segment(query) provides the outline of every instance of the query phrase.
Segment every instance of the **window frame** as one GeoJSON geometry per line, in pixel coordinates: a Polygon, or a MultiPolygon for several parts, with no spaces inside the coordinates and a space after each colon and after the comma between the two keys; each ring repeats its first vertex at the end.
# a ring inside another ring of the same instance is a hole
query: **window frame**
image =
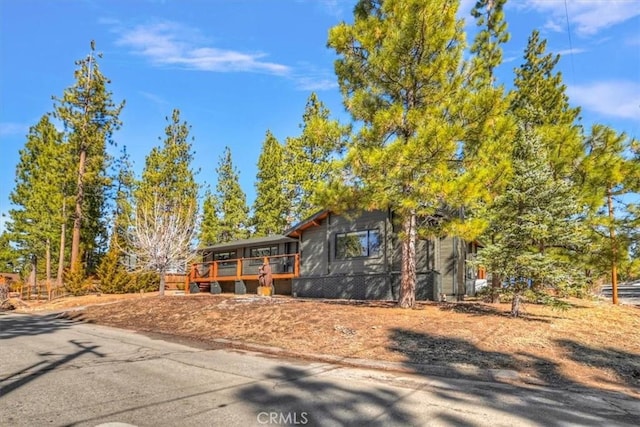
{"type": "Polygon", "coordinates": [[[268,257],[277,256],[279,251],[279,245],[275,245],[261,246],[249,247],[249,258],[251,258],[250,263],[252,265],[262,264],[264,257],[268,257]],[[260,250],[268,250],[268,254],[255,254],[255,252],[260,250]]]}
{"type": "Polygon", "coordinates": [[[367,229],[335,233],[335,237],[334,241],[335,245],[334,255],[334,259],[340,261],[346,261],[358,259],[374,258],[378,258],[381,256],[382,242],[382,235],[378,229],[374,228],[372,229],[367,229]],[[363,250],[360,255],[348,256],[345,250],[343,255],[341,250],[340,239],[351,235],[355,236],[362,235],[366,232],[365,236],[360,237],[361,249],[366,249],[366,254],[362,254],[363,250]],[[362,237],[366,237],[366,246],[362,246],[362,237]],[[375,246],[373,245],[374,241],[378,244],[375,246]],[[371,237],[376,236],[376,241],[371,237]]]}

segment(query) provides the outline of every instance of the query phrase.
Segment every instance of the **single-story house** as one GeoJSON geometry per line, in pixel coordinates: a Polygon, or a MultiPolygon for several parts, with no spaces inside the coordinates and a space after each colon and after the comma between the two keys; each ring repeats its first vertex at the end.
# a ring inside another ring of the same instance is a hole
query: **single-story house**
{"type": "MultiPolygon", "coordinates": [[[[280,235],[234,241],[200,249],[203,261],[192,266],[189,279],[191,291],[232,292],[241,293],[257,291],[258,268],[265,260],[272,266],[276,294],[289,294],[296,297],[394,300],[398,298],[402,252],[398,231],[394,226],[392,210],[374,210],[352,215],[337,214],[326,209],[297,224],[280,235]]],[[[439,300],[443,297],[454,299],[465,294],[476,278],[476,270],[466,262],[476,251],[476,243],[468,243],[457,237],[421,239],[416,243],[417,259],[417,275],[416,298],[420,300],[439,300]]]]}

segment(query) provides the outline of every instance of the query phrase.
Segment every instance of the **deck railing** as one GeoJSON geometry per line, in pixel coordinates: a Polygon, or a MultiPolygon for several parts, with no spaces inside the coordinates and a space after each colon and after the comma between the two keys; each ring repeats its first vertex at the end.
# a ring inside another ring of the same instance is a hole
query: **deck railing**
{"type": "Polygon", "coordinates": [[[299,277],[299,254],[286,254],[266,257],[245,258],[221,260],[198,263],[192,263],[189,275],[189,282],[198,283],[204,283],[218,281],[249,280],[258,280],[259,269],[262,264],[266,262],[271,266],[272,275],[273,279],[285,279],[299,277]]]}

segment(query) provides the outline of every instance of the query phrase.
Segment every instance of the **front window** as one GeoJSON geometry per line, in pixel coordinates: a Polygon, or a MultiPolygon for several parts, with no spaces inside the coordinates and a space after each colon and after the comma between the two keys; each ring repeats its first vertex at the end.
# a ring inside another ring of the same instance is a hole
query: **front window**
{"type": "Polygon", "coordinates": [[[274,256],[278,254],[278,245],[273,245],[275,246],[261,247],[250,248],[250,258],[258,258],[251,260],[251,265],[262,264],[263,258],[268,257],[274,256]]]}
{"type": "Polygon", "coordinates": [[[213,257],[214,261],[219,261],[233,259],[235,258],[235,252],[217,252],[219,253],[214,253],[213,257]]]}
{"type": "Polygon", "coordinates": [[[377,230],[366,230],[354,232],[336,234],[336,259],[345,259],[365,257],[375,257],[379,256],[381,243],[380,235],[377,230]]]}
{"type": "Polygon", "coordinates": [[[213,261],[219,261],[218,264],[219,267],[227,267],[236,265],[236,261],[232,261],[236,258],[235,250],[230,252],[218,252],[213,254],[213,261]]]}

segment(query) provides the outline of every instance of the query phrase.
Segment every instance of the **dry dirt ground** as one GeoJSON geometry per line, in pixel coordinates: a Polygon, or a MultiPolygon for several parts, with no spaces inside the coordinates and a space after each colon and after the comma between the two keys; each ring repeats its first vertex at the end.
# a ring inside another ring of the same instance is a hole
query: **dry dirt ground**
{"type": "Polygon", "coordinates": [[[545,306],[526,304],[523,318],[508,317],[509,305],[468,301],[457,303],[421,303],[413,310],[398,309],[392,302],[363,302],[332,300],[306,300],[287,297],[269,297],[200,294],[194,295],[176,295],[136,294],[91,296],[66,299],[23,307],[18,311],[55,310],[84,306],[64,313],[68,318],[140,331],[173,335],[206,344],[221,339],[278,347],[287,355],[329,354],[346,359],[352,358],[399,362],[410,368],[416,364],[425,364],[453,369],[505,369],[518,371],[526,382],[562,387],[584,387],[597,390],[614,390],[640,398],[640,306],[614,306],[602,300],[569,300],[572,308],[560,312],[545,306]]]}

